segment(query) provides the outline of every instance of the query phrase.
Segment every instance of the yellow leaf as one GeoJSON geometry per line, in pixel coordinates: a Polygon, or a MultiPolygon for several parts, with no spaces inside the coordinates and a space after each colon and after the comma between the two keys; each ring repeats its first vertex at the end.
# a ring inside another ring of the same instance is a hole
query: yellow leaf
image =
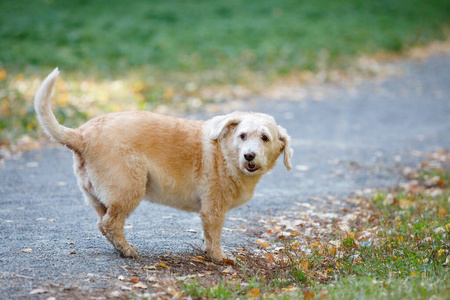
{"type": "Polygon", "coordinates": [[[292,243],[291,248],[295,250],[296,249],[302,244],[298,242],[293,244],[292,243]]]}
{"type": "Polygon", "coordinates": [[[252,289],[247,293],[249,294],[253,297],[257,297],[261,294],[260,293],[259,289],[255,288],[253,289],[252,289]]]}
{"type": "Polygon", "coordinates": [[[159,263],[158,265],[163,268],[170,268],[164,263],[159,263]]]}
{"type": "Polygon", "coordinates": [[[7,73],[5,69],[0,69],[0,81],[6,79],[7,75],[7,73]]]}
{"type": "Polygon", "coordinates": [[[402,209],[406,209],[412,206],[413,204],[413,202],[406,199],[399,199],[399,207],[402,209]]]}
{"type": "Polygon", "coordinates": [[[267,263],[274,263],[275,261],[275,257],[272,255],[274,254],[268,253],[265,255],[265,261],[266,259],[267,263]]]}
{"type": "Polygon", "coordinates": [[[355,233],[353,232],[349,232],[346,237],[347,238],[353,238],[354,240],[355,236],[355,233]]]}
{"type": "Polygon", "coordinates": [[[282,292],[292,292],[297,290],[298,288],[294,286],[289,286],[285,288],[282,288],[282,292]]]}
{"type": "Polygon", "coordinates": [[[261,245],[265,247],[266,249],[268,246],[268,245],[264,240],[260,239],[259,239],[255,241],[257,242],[256,243],[259,245],[261,245]]]}
{"type": "Polygon", "coordinates": [[[329,250],[329,254],[331,255],[335,255],[336,253],[336,247],[332,246],[329,250]]]}
{"type": "Polygon", "coordinates": [[[299,263],[299,265],[303,271],[307,271],[308,270],[309,262],[305,260],[300,260],[299,263]]]}

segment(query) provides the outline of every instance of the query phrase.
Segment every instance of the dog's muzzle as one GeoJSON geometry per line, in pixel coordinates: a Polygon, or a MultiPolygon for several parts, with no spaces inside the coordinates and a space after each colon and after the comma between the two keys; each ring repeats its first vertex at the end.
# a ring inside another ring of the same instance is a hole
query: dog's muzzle
{"type": "Polygon", "coordinates": [[[250,172],[254,172],[258,170],[259,170],[259,166],[258,168],[255,164],[249,163],[247,165],[246,163],[245,169],[250,172]]]}

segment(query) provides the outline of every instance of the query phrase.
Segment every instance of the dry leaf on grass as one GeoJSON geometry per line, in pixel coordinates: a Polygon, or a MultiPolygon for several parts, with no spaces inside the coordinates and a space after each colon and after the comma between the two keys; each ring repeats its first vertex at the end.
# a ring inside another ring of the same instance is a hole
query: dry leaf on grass
{"type": "Polygon", "coordinates": [[[247,293],[251,296],[253,297],[257,297],[261,294],[260,293],[259,289],[255,288],[253,289],[252,289],[247,293]]]}
{"type": "Polygon", "coordinates": [[[133,285],[134,288],[143,289],[147,289],[148,287],[148,285],[142,282],[139,282],[133,285]]]}

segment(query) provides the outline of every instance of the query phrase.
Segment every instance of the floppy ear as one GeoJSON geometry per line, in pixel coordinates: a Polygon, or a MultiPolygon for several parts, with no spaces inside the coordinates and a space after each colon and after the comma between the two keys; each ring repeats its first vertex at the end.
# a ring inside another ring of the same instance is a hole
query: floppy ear
{"type": "Polygon", "coordinates": [[[214,140],[216,140],[221,136],[226,133],[226,131],[230,125],[234,124],[236,125],[240,123],[242,119],[242,114],[236,112],[230,114],[221,116],[217,116],[212,119],[211,118],[210,134],[210,138],[214,140]]]}
{"type": "Polygon", "coordinates": [[[284,164],[285,166],[288,171],[293,168],[292,167],[290,160],[292,156],[294,151],[293,150],[290,146],[290,137],[287,133],[286,129],[278,125],[278,130],[279,138],[283,145],[284,159],[284,164]]]}

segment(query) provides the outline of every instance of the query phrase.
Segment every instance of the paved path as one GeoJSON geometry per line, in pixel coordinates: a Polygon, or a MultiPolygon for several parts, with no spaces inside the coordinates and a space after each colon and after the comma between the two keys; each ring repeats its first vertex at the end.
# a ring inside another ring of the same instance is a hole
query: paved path
{"type": "MultiPolygon", "coordinates": [[[[308,202],[311,196],[326,199],[327,194],[341,200],[356,190],[394,186],[402,179],[399,169],[405,166],[413,166],[423,158],[419,154],[450,148],[450,56],[438,55],[421,62],[406,62],[401,64],[405,71],[405,75],[384,80],[368,80],[355,87],[325,86],[320,89],[322,100],[318,101],[309,96],[300,102],[291,100],[269,101],[262,99],[248,99],[243,108],[272,114],[291,134],[295,151],[292,172],[286,172],[281,162],[258,186],[254,200],[230,213],[230,217],[256,220],[302,209],[297,203],[308,202]]],[[[154,263],[158,256],[169,253],[189,255],[193,252],[191,244],[201,245],[201,227],[199,216],[144,202],[127,221],[126,232],[129,239],[140,250],[141,260],[134,261],[121,258],[97,230],[95,211],[83,203],[72,169],[71,152],[64,148],[49,148],[24,154],[20,159],[7,161],[0,171],[0,295],[15,298],[28,295],[31,290],[40,287],[66,289],[75,288],[86,289],[104,287],[119,275],[126,275],[126,265],[154,263]],[[22,251],[27,248],[32,249],[30,254],[22,251]]],[[[224,232],[224,244],[230,247],[249,244],[249,237],[236,230],[224,232]]],[[[228,218],[226,228],[236,229],[245,222],[228,218]]]]}

